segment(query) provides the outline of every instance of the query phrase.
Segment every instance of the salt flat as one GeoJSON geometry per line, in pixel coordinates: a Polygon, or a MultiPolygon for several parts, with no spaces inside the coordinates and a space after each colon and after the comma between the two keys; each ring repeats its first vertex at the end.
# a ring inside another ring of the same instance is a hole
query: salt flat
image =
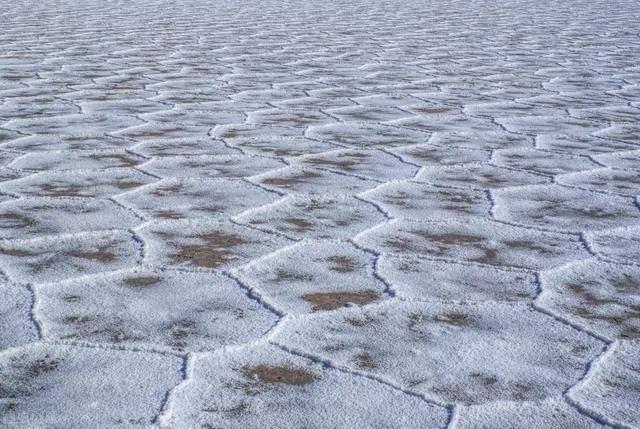
{"type": "Polygon", "coordinates": [[[640,3],[634,0],[497,1],[415,0],[261,0],[1,1],[0,20],[0,428],[422,428],[640,428],[640,3]]]}

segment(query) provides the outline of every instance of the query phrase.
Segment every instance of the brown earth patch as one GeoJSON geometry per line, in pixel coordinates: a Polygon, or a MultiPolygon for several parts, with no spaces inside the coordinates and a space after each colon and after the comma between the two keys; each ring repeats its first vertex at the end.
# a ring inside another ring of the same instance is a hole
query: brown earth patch
{"type": "Polygon", "coordinates": [[[11,256],[19,257],[23,257],[34,256],[37,254],[34,253],[19,249],[9,249],[0,247],[0,253],[11,256]]]}
{"type": "Polygon", "coordinates": [[[104,263],[111,262],[116,259],[116,255],[111,252],[105,247],[101,247],[95,250],[76,250],[66,253],[70,256],[93,261],[104,263]]]}
{"type": "Polygon", "coordinates": [[[195,237],[205,242],[201,244],[192,244],[182,245],[177,253],[172,254],[172,258],[178,262],[188,262],[195,266],[207,268],[216,268],[235,257],[231,249],[236,246],[249,243],[237,234],[229,234],[218,231],[207,233],[195,237]]]}
{"type": "Polygon", "coordinates": [[[283,220],[287,223],[295,226],[302,230],[307,230],[314,225],[313,223],[308,220],[301,218],[287,218],[283,220]]]}
{"type": "Polygon", "coordinates": [[[301,174],[296,175],[286,178],[269,178],[262,181],[263,184],[278,186],[290,187],[296,184],[303,183],[308,179],[312,179],[322,177],[322,175],[314,172],[306,171],[301,174]]]}
{"type": "Polygon", "coordinates": [[[355,260],[347,256],[341,255],[335,255],[327,258],[327,260],[335,265],[329,268],[333,271],[344,273],[357,271],[360,267],[355,260]]]}
{"type": "Polygon", "coordinates": [[[98,160],[108,159],[120,162],[116,165],[109,168],[132,167],[138,165],[139,161],[133,158],[127,156],[123,154],[96,154],[89,157],[98,160]]]}
{"type": "Polygon", "coordinates": [[[38,223],[37,221],[23,214],[19,213],[2,213],[0,216],[0,222],[6,222],[12,224],[8,227],[13,228],[24,228],[32,226],[38,223]]]}
{"type": "Polygon", "coordinates": [[[326,311],[344,307],[350,304],[361,305],[365,305],[377,300],[379,297],[376,291],[372,290],[363,290],[365,291],[351,292],[338,292],[316,293],[306,294],[302,296],[302,299],[312,304],[312,311],[326,311]]]}
{"type": "Polygon", "coordinates": [[[163,210],[161,211],[157,211],[154,213],[154,217],[165,219],[184,219],[185,217],[183,214],[175,211],[167,210],[163,210]]]}
{"type": "Polygon", "coordinates": [[[33,193],[41,196],[60,197],[76,197],[81,196],[81,187],[73,185],[65,186],[57,186],[49,184],[41,184],[40,187],[39,192],[33,193]]]}
{"type": "Polygon", "coordinates": [[[357,366],[362,369],[374,369],[378,367],[377,363],[376,363],[374,358],[367,351],[357,354],[354,359],[357,366]]]}
{"type": "Polygon", "coordinates": [[[156,284],[162,280],[162,278],[157,276],[142,276],[140,277],[132,277],[124,279],[124,283],[130,286],[141,287],[147,287],[156,284]]]}
{"type": "Polygon", "coordinates": [[[56,370],[59,366],[60,362],[52,358],[48,354],[44,358],[38,359],[32,363],[27,366],[26,370],[26,374],[30,377],[34,378],[49,372],[56,370]]]}
{"type": "Polygon", "coordinates": [[[138,187],[144,184],[141,182],[136,181],[132,180],[122,180],[117,182],[116,186],[120,189],[130,189],[138,187]]]}
{"type": "Polygon", "coordinates": [[[447,313],[441,314],[434,317],[434,320],[438,322],[445,323],[450,325],[459,326],[468,326],[472,324],[473,320],[472,316],[468,314],[461,313],[457,312],[449,312],[447,313]]]}
{"type": "Polygon", "coordinates": [[[309,384],[315,381],[318,377],[313,373],[302,369],[298,369],[282,366],[276,366],[262,364],[253,366],[246,366],[242,368],[243,375],[248,379],[257,381],[261,383],[272,384],[283,384],[300,386],[309,384]]]}
{"type": "Polygon", "coordinates": [[[279,282],[284,281],[292,280],[299,281],[312,281],[314,276],[310,274],[298,273],[281,269],[276,270],[276,276],[275,281],[279,282]]]}

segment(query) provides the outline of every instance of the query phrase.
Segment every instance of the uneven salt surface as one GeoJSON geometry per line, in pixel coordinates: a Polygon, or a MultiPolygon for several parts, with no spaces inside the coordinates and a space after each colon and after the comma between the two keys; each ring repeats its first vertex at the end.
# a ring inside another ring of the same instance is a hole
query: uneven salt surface
{"type": "Polygon", "coordinates": [[[367,2],[361,0],[228,2],[147,0],[106,2],[65,0],[55,3],[18,1],[0,9],[0,427],[14,428],[474,428],[640,428],[640,226],[640,41],[637,30],[640,7],[632,0],[455,2],[450,0],[367,2]]]}
{"type": "Polygon", "coordinates": [[[301,317],[284,323],[275,337],[275,341],[290,345],[294,350],[308,350],[337,364],[354,370],[365,370],[403,387],[426,394],[438,402],[481,403],[494,400],[538,400],[554,394],[559,394],[581,378],[583,365],[595,357],[601,350],[600,341],[520,304],[485,303],[467,304],[396,302],[363,309],[355,308],[318,316],[312,319],[301,317]]]}
{"type": "Polygon", "coordinates": [[[411,428],[440,427],[448,421],[446,409],[428,403],[419,397],[402,394],[390,387],[372,380],[332,368],[324,368],[322,364],[306,358],[292,355],[272,345],[261,344],[235,349],[231,352],[195,356],[189,363],[188,369],[193,381],[181,385],[173,394],[171,415],[161,421],[161,426],[174,427],[215,427],[220,425],[230,427],[259,427],[287,428],[314,427],[344,427],[411,428]],[[367,399],[367,406],[357,406],[363,397],[367,399]]]}

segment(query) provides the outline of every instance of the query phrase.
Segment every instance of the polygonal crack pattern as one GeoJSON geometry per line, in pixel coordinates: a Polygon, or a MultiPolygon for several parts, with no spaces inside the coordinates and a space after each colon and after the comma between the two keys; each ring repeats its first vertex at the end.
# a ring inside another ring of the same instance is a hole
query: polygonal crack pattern
{"type": "Polygon", "coordinates": [[[32,426],[39,427],[49,427],[52,420],[51,414],[66,410],[55,418],[56,423],[66,427],[105,427],[140,428],[147,427],[153,422],[166,391],[179,381],[181,361],[178,357],[158,354],[85,347],[76,347],[38,343],[19,349],[12,349],[0,355],[0,385],[2,389],[3,425],[10,427],[32,426]],[[34,414],[34,406],[40,411],[34,414]],[[88,408],[96,411],[87,413],[88,408]]]}
{"type": "Polygon", "coordinates": [[[0,375],[0,427],[131,428],[516,428],[640,428],[640,361],[640,83],[637,23],[640,6],[635,0],[553,1],[501,0],[484,4],[445,0],[369,2],[362,0],[227,2],[149,0],[17,2],[0,9],[0,375]]]}
{"type": "Polygon", "coordinates": [[[273,346],[260,344],[237,349],[230,353],[198,356],[192,360],[190,370],[193,381],[180,387],[175,393],[172,404],[174,411],[162,423],[167,427],[188,427],[196,423],[201,427],[217,427],[221,425],[231,427],[272,427],[285,428],[308,427],[371,427],[389,428],[399,426],[405,428],[441,427],[448,420],[444,408],[425,403],[421,398],[413,396],[401,398],[394,389],[363,377],[353,377],[348,372],[324,368],[321,364],[305,358],[291,355],[273,346]],[[364,397],[370,407],[352,407],[353,402],[361,402],[364,397]]]}
{"type": "Polygon", "coordinates": [[[350,244],[342,242],[307,242],[295,245],[244,266],[239,272],[241,278],[245,279],[246,283],[252,285],[279,308],[285,308],[286,313],[302,313],[332,310],[350,305],[364,305],[380,300],[384,294],[385,285],[374,274],[374,257],[350,244]]]}
{"type": "Polygon", "coordinates": [[[311,319],[301,318],[285,322],[276,336],[276,341],[281,341],[298,350],[308,350],[331,361],[349,368],[371,372],[409,389],[422,392],[437,401],[470,404],[498,400],[537,400],[562,392],[581,378],[585,365],[600,353],[602,346],[598,340],[521,304],[510,305],[498,303],[446,304],[398,302],[368,308],[343,310],[338,314],[321,314],[311,319]],[[568,353],[572,359],[563,359],[568,353]]]}
{"type": "Polygon", "coordinates": [[[413,254],[427,257],[497,266],[531,269],[539,269],[562,265],[577,258],[583,258],[589,255],[577,235],[542,232],[520,227],[507,225],[493,221],[446,221],[418,222],[411,220],[393,220],[388,223],[359,235],[356,239],[357,243],[376,252],[395,254],[413,254]]]}
{"type": "Polygon", "coordinates": [[[613,425],[632,427],[636,427],[640,417],[640,413],[634,405],[640,401],[640,378],[638,369],[640,365],[640,343],[636,341],[624,341],[613,345],[609,351],[593,366],[588,377],[575,387],[570,393],[570,397],[587,411],[602,417],[606,421],[613,425]]]}
{"type": "Polygon", "coordinates": [[[207,269],[228,268],[239,265],[289,244],[290,240],[243,226],[236,225],[228,222],[217,222],[194,220],[188,220],[166,221],[148,224],[139,230],[140,235],[148,244],[145,256],[145,262],[155,266],[165,266],[207,269]]]}
{"type": "Polygon", "coordinates": [[[236,344],[258,338],[275,322],[276,316],[253,300],[247,300],[243,291],[230,278],[214,273],[177,273],[146,270],[131,270],[94,277],[89,280],[79,280],[36,286],[39,299],[37,308],[43,315],[41,320],[48,337],[78,340],[98,343],[129,344],[139,347],[150,347],[160,345],[177,350],[207,350],[230,344],[236,344]]]}
{"type": "Polygon", "coordinates": [[[559,397],[537,402],[495,402],[488,405],[483,404],[462,407],[457,417],[456,428],[463,429],[498,427],[507,428],[517,428],[525,424],[543,428],[572,428],[595,429],[605,429],[611,427],[595,420],[573,408],[565,401],[559,397]]]}
{"type": "Polygon", "coordinates": [[[543,292],[538,299],[539,305],[548,309],[559,315],[572,320],[578,325],[612,339],[619,338],[635,339],[640,337],[640,268],[631,266],[610,264],[592,260],[558,270],[544,273],[542,278],[543,292]]]}

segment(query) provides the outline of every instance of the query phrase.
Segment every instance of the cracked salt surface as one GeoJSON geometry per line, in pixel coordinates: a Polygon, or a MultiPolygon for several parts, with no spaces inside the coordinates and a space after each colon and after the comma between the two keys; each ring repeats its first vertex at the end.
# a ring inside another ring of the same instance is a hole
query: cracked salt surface
{"type": "Polygon", "coordinates": [[[5,428],[448,428],[640,428],[640,347],[640,46],[637,30],[640,8],[635,0],[454,2],[449,0],[366,2],[362,0],[223,2],[149,0],[104,2],[63,0],[55,3],[19,1],[0,9],[0,342],[0,427],[5,428]]]}

